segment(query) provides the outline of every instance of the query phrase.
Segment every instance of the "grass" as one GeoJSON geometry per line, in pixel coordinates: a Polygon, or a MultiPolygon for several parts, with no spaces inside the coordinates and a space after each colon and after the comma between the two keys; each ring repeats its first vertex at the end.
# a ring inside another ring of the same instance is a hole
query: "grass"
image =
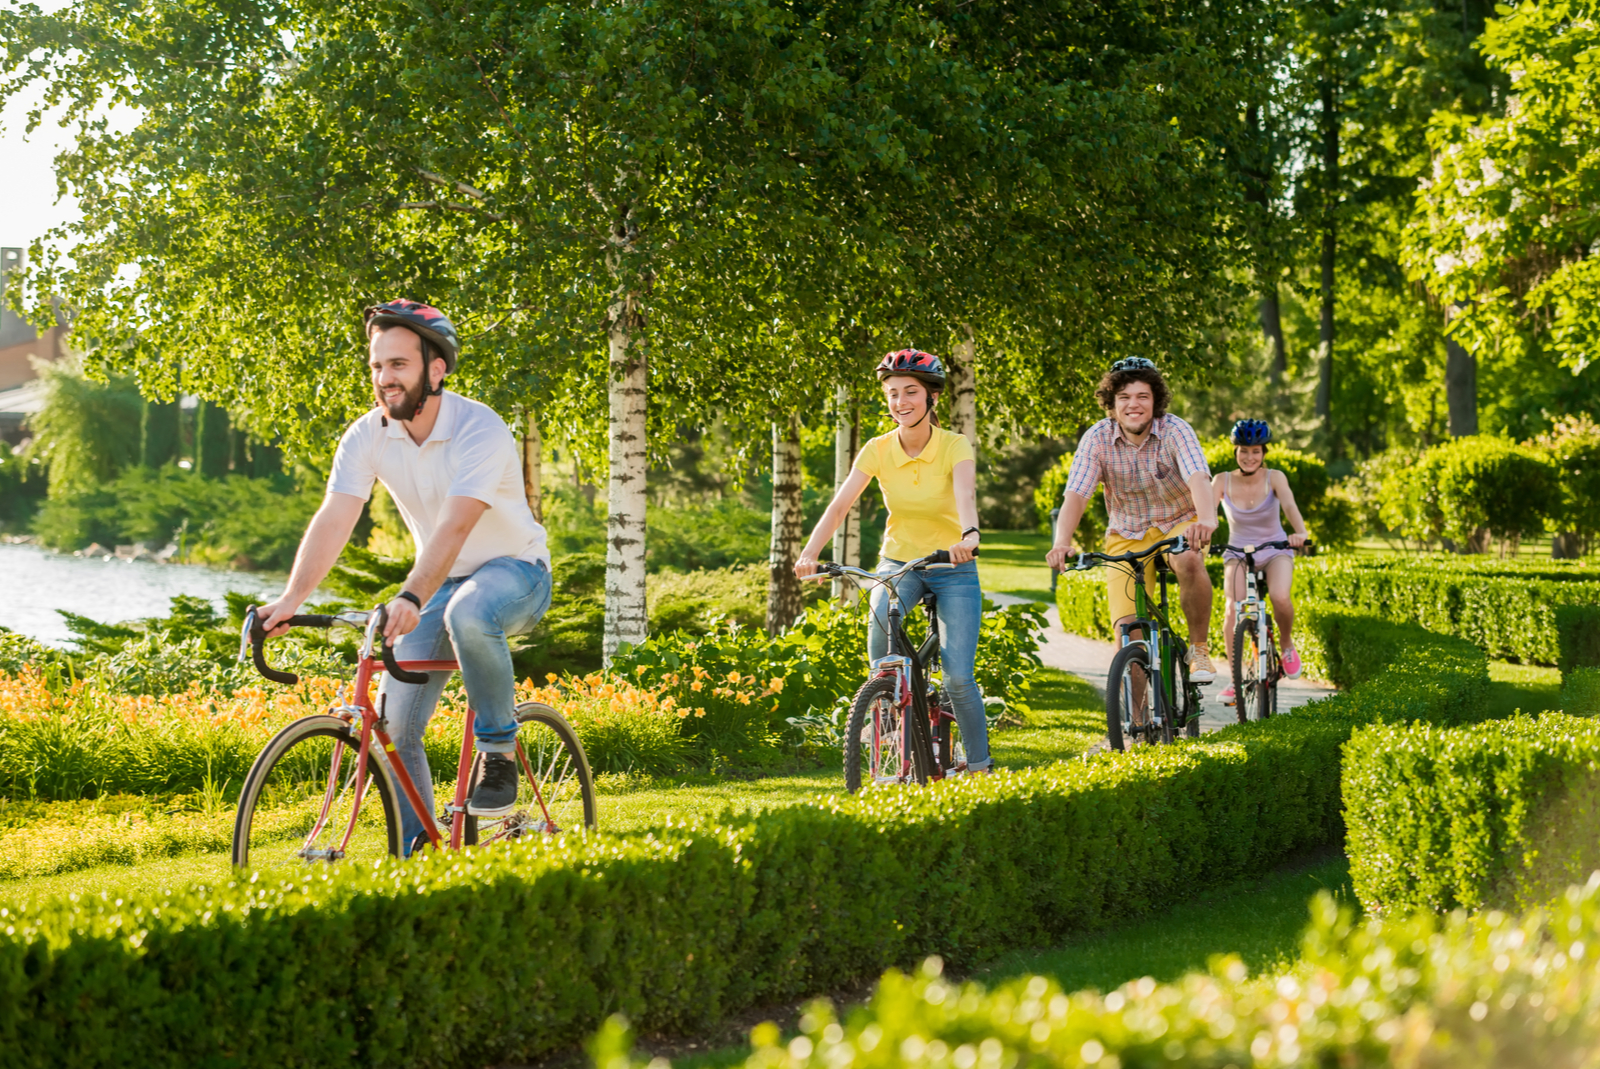
{"type": "MultiPolygon", "coordinates": [[[[71,872],[35,868],[27,875],[0,881],[0,901],[29,902],[71,893],[124,895],[198,881],[220,881],[232,878],[226,851],[231,838],[232,806],[211,807],[197,813],[191,797],[178,798],[187,811],[167,811],[172,802],[142,796],[120,796],[92,801],[51,803],[0,803],[0,853],[20,858],[19,864],[86,865],[71,872]],[[118,863],[95,863],[116,856],[118,863]]],[[[671,819],[715,818],[727,811],[756,811],[819,800],[843,791],[842,770],[831,761],[825,768],[747,778],[702,775],[629,781],[624,777],[608,777],[597,799],[600,828],[615,832],[641,831],[671,819]]],[[[1030,694],[1032,710],[1027,726],[1003,729],[991,737],[996,760],[1002,767],[1025,768],[1079,755],[1100,739],[1100,700],[1090,685],[1057,669],[1042,669],[1030,694]]]]}
{"type": "Polygon", "coordinates": [[[1051,977],[1069,991],[1090,988],[1106,991],[1147,975],[1162,983],[1175,980],[1187,973],[1205,969],[1214,955],[1238,954],[1253,975],[1276,973],[1292,966],[1298,958],[1301,935],[1308,922],[1308,902],[1320,890],[1330,891],[1340,903],[1359,909],[1350,884],[1347,860],[1334,856],[1306,867],[1281,870],[1261,879],[1217,889],[1171,905],[1112,930],[1085,934],[1056,947],[1009,953],[974,973],[972,978],[988,985],[1035,973],[1051,977]]]}
{"type": "Polygon", "coordinates": [[[1529,713],[1560,709],[1561,674],[1557,668],[1515,664],[1499,661],[1491,661],[1489,667],[1491,682],[1487,698],[1489,716],[1502,719],[1518,710],[1529,713]]]}
{"type": "Polygon", "coordinates": [[[1050,589],[1050,573],[1043,559],[1053,540],[1033,530],[985,532],[978,561],[981,585],[985,591],[1003,593],[1049,603],[1053,601],[1050,589]]]}

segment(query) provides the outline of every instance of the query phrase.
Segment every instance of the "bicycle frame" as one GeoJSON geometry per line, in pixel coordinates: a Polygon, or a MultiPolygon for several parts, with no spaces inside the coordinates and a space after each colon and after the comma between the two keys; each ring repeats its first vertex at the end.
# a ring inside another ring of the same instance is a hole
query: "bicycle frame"
{"type": "MultiPolygon", "coordinates": [[[[1264,572],[1258,577],[1253,551],[1247,548],[1244,552],[1245,557],[1246,597],[1235,604],[1238,618],[1246,618],[1247,613],[1252,614],[1256,624],[1257,638],[1256,646],[1258,661],[1256,678],[1265,684],[1272,668],[1270,651],[1273,647],[1275,624],[1268,599],[1267,581],[1264,572]]],[[[1234,657],[1239,656],[1240,651],[1234,650],[1234,657]]]]}
{"type": "MultiPolygon", "coordinates": [[[[897,691],[903,703],[909,700],[913,716],[933,727],[933,717],[928,707],[926,673],[936,666],[940,646],[936,599],[931,593],[925,601],[928,606],[929,632],[922,644],[915,649],[903,625],[903,606],[893,583],[888,583],[887,621],[888,653],[873,665],[875,677],[894,676],[897,680],[897,691]]],[[[901,777],[910,776],[912,769],[909,731],[902,730],[900,739],[901,777]]],[[[930,770],[930,778],[943,779],[943,762],[949,755],[936,753],[936,768],[930,770]]],[[[875,737],[881,737],[882,725],[875,710],[875,737]]],[[[954,719],[947,711],[939,709],[939,723],[954,719]]]]}
{"type": "MultiPolygon", "coordinates": [[[[1143,565],[1134,569],[1135,619],[1121,627],[1122,647],[1139,643],[1145,646],[1149,659],[1152,693],[1150,729],[1155,730],[1163,726],[1177,704],[1175,691],[1170,694],[1171,682],[1176,676],[1173,644],[1167,640],[1172,633],[1168,613],[1169,607],[1168,584],[1171,573],[1164,554],[1157,554],[1155,564],[1159,593],[1159,604],[1152,609],[1143,576],[1143,565]],[[1135,640],[1130,633],[1136,629],[1143,631],[1145,638],[1135,640]]],[[[1131,710],[1134,706],[1130,680],[1130,692],[1124,696],[1124,709],[1131,710]]],[[[1124,725],[1132,727],[1130,718],[1124,725]]]]}
{"type": "MultiPolygon", "coordinates": [[[[374,707],[369,695],[374,677],[383,671],[424,673],[459,671],[456,660],[395,661],[380,637],[387,615],[380,609],[370,613],[321,618],[332,621],[324,626],[359,626],[353,618],[365,617],[365,637],[350,694],[354,701],[343,701],[330,712],[351,725],[360,720],[358,749],[355,772],[345,786],[354,792],[349,819],[337,850],[320,851],[310,848],[325,827],[341,788],[336,774],[344,754],[345,743],[336,741],[320,812],[299,854],[309,860],[333,860],[346,854],[371,780],[368,764],[373,758],[372,739],[380,743],[376,758],[384,762],[435,849],[443,847],[443,833],[399,755],[389,732],[385,710],[387,694],[380,696],[379,707],[374,707]],[[374,654],[375,644],[381,647],[382,659],[374,654]]],[[[463,840],[469,780],[474,751],[475,712],[469,707],[466,713],[454,795],[446,810],[450,813],[449,848],[460,849],[463,840]]],[[[547,831],[556,828],[520,737],[514,746],[517,759],[532,788],[547,831]]],[[[254,644],[258,667],[268,674],[261,656],[254,611],[246,615],[243,631],[243,644],[254,644]]],[[[291,685],[298,677],[288,676],[291,685]]]]}

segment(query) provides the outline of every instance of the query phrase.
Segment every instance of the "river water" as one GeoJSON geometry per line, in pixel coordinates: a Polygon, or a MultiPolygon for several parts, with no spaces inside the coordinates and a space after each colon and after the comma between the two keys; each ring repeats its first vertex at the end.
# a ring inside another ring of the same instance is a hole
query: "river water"
{"type": "Polygon", "coordinates": [[[33,546],[0,544],[0,625],[52,645],[63,645],[73,637],[56,610],[63,609],[107,623],[165,615],[173,595],[184,594],[206,598],[221,609],[225,592],[261,593],[281,591],[282,577],[188,565],[73,557],[33,546]]]}

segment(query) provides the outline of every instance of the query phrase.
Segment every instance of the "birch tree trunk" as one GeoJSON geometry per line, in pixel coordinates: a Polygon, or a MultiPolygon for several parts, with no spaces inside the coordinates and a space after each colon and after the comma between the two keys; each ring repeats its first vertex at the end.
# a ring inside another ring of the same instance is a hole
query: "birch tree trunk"
{"type": "Polygon", "coordinates": [[[525,430],[522,443],[522,460],[525,495],[535,520],[542,523],[542,438],[535,414],[530,411],[526,414],[525,430]]]}
{"type": "Polygon", "coordinates": [[[790,626],[802,610],[801,585],[793,570],[803,539],[802,478],[799,416],[792,413],[787,419],[773,424],[773,487],[768,599],[766,626],[769,635],[777,635],[790,626]]]}
{"type": "MultiPolygon", "coordinates": [[[[835,492],[841,488],[851,472],[854,457],[859,450],[858,413],[846,386],[836,387],[835,410],[836,425],[835,442],[835,492]]],[[[834,562],[860,567],[860,503],[858,499],[846,514],[832,541],[832,554],[834,562]]],[[[832,581],[832,597],[846,605],[854,605],[860,590],[854,582],[837,578],[832,581]]]]}
{"type": "Polygon", "coordinates": [[[648,620],[645,589],[647,440],[647,369],[645,352],[633,344],[642,320],[637,294],[630,293],[610,308],[608,327],[609,355],[609,464],[606,605],[603,653],[607,665],[623,643],[638,644],[647,637],[648,620]]]}
{"type": "Polygon", "coordinates": [[[950,364],[947,387],[951,392],[951,431],[967,436],[975,452],[978,447],[976,405],[976,345],[974,333],[969,325],[962,324],[966,339],[957,343],[950,364]]]}
{"type": "MultiPolygon", "coordinates": [[[[1477,395],[1477,364],[1475,355],[1466,350],[1454,337],[1447,335],[1445,379],[1449,434],[1453,437],[1477,435],[1479,429],[1477,395]]],[[[1460,314],[1460,307],[1453,304],[1446,309],[1446,325],[1460,314]]]]}

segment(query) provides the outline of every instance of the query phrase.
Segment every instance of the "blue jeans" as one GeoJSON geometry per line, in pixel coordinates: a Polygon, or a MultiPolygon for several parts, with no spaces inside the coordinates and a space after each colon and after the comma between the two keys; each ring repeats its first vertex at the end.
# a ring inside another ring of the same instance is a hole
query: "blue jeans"
{"type": "MultiPolygon", "coordinates": [[[[548,609],[553,588],[548,567],[508,557],[490,560],[470,576],[448,578],[424,606],[418,626],[395,643],[397,660],[457,659],[473,713],[476,747],[483,752],[513,753],[518,730],[515,709],[514,678],[507,636],[532,631],[548,609]]],[[[432,672],[427,685],[406,684],[385,675],[378,689],[398,754],[430,812],[434,804],[431,775],[422,739],[450,673],[432,672]]],[[[403,801],[402,843],[407,851],[425,824],[403,801]]]]}
{"type": "MultiPolygon", "coordinates": [[[[982,594],[976,563],[971,561],[949,569],[935,569],[908,573],[896,583],[903,611],[909,613],[928,590],[937,596],[943,685],[958,723],[969,769],[979,772],[992,764],[988,746],[987,725],[982,696],[973,676],[982,612],[982,594]]],[[[875,661],[888,653],[887,615],[888,590],[880,584],[872,595],[868,642],[869,658],[875,661]]],[[[903,566],[904,562],[881,559],[877,573],[884,576],[903,566]]]]}

